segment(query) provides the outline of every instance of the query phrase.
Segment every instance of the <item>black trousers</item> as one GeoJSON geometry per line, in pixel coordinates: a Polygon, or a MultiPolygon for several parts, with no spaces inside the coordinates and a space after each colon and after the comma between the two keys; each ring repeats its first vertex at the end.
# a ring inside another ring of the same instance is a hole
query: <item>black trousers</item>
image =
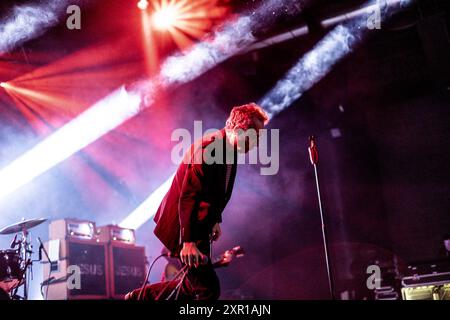
{"type": "MultiPolygon", "coordinates": [[[[192,300],[215,301],[219,299],[220,295],[220,282],[210,260],[208,263],[197,267],[186,267],[187,273],[183,279],[174,280],[148,285],[145,288],[142,296],[142,300],[175,300],[188,301],[192,300]]],[[[126,299],[129,300],[137,300],[141,289],[139,288],[127,294],[126,299]]],[[[198,246],[200,251],[207,256],[209,255],[209,243],[203,243],[198,246]]]]}
{"type": "Polygon", "coordinates": [[[8,293],[7,292],[0,288],[0,301],[5,300],[10,300],[10,297],[8,293]]]}

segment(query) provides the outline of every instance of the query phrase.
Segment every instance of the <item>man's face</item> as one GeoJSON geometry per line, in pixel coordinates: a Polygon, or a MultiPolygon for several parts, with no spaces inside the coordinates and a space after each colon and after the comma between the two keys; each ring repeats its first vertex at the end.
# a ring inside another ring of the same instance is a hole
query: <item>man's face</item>
{"type": "Polygon", "coordinates": [[[247,153],[252,149],[258,144],[259,134],[260,130],[264,128],[264,122],[257,118],[253,118],[253,125],[249,129],[245,130],[238,128],[234,130],[236,138],[234,143],[237,145],[237,149],[239,153],[247,153]]]}

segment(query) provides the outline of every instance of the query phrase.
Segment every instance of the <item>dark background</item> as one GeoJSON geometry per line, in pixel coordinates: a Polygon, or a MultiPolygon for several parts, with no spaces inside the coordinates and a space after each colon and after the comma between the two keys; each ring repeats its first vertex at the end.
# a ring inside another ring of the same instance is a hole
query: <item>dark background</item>
{"type": "MultiPolygon", "coordinates": [[[[213,250],[217,254],[238,244],[245,248],[247,255],[220,272],[223,298],[327,299],[327,286],[319,216],[313,171],[307,153],[308,135],[315,134],[318,138],[320,157],[319,173],[337,292],[352,291],[351,296],[361,298],[368,295],[365,289],[366,267],[376,261],[389,265],[395,255],[401,270],[409,262],[439,259],[445,256],[443,241],[450,232],[450,107],[450,68],[449,5],[447,1],[419,1],[406,12],[370,35],[356,50],[335,67],[329,75],[271,121],[269,128],[280,129],[280,172],[274,176],[260,176],[258,166],[240,165],[232,199],[224,213],[223,236],[213,250]],[[337,128],[341,134],[337,137],[331,135],[337,128]]],[[[202,120],[204,128],[221,128],[232,106],[260,99],[304,53],[310,50],[328,31],[314,28],[314,33],[275,46],[233,57],[192,82],[177,88],[162,97],[156,104],[88,147],[0,202],[1,225],[6,225],[25,217],[46,217],[53,219],[76,217],[96,221],[98,225],[119,222],[168,177],[177,168],[170,160],[172,130],[180,127],[193,130],[193,120],[202,120]]],[[[8,55],[1,56],[0,81],[7,81],[22,68],[28,71],[51,63],[90,46],[123,38],[126,44],[115,48],[121,57],[113,63],[131,63],[135,68],[128,76],[105,83],[92,83],[86,94],[94,102],[122,83],[127,83],[142,76],[143,58],[139,44],[139,13],[133,1],[83,1],[83,28],[79,31],[67,31],[62,24],[51,29],[41,37],[27,42],[8,55]]],[[[36,133],[35,126],[49,126],[55,118],[67,121],[71,118],[63,111],[49,119],[25,120],[8,97],[0,92],[0,164],[2,168],[47,135],[36,133]]],[[[363,1],[315,1],[298,17],[280,17],[273,26],[256,35],[261,39],[306,23],[314,27],[320,20],[349,10],[363,1]]],[[[137,231],[138,243],[145,246],[150,260],[159,254],[161,247],[152,233],[153,224],[149,221],[137,231]]],[[[233,13],[239,13],[258,5],[255,1],[228,1],[233,13]]],[[[170,41],[161,44],[161,56],[172,54],[176,49],[170,41]]],[[[5,17],[8,8],[20,2],[2,1],[0,9],[5,17]]],[[[66,91],[77,97],[79,83],[74,80],[66,91]]],[[[47,224],[34,229],[37,235],[47,238],[47,224]]],[[[10,238],[2,235],[0,242],[4,248],[9,246],[10,238]]],[[[161,278],[157,269],[152,277],[153,282],[161,278]]],[[[99,64],[98,70],[107,70],[112,66],[99,64]]],[[[40,280],[40,269],[36,268],[36,278],[40,280]]]]}

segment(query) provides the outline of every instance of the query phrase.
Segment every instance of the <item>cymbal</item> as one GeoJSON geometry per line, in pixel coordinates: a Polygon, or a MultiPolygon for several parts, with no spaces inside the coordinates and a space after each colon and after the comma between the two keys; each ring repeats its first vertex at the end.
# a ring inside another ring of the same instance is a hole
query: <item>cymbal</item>
{"type": "Polygon", "coordinates": [[[22,231],[31,229],[32,228],[46,221],[48,219],[42,218],[38,218],[34,219],[30,219],[19,222],[6,227],[0,230],[0,235],[4,235],[22,232],[22,231]]]}

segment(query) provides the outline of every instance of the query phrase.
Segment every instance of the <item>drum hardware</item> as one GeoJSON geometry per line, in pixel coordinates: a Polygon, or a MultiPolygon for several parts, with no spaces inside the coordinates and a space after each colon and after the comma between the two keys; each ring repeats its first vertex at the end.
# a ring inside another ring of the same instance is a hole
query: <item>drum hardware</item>
{"type": "Polygon", "coordinates": [[[15,234],[28,230],[46,221],[47,219],[40,218],[38,219],[30,219],[26,220],[24,219],[20,222],[11,225],[4,228],[0,230],[0,235],[15,234]]]}
{"type": "Polygon", "coordinates": [[[28,230],[46,221],[47,219],[24,219],[19,222],[6,227],[0,230],[0,235],[15,234],[9,250],[4,250],[0,251],[0,288],[9,293],[12,299],[19,300],[28,300],[28,291],[29,279],[32,279],[32,266],[33,262],[41,260],[32,260],[33,247],[30,234],[28,230]],[[17,294],[20,287],[23,287],[23,294],[21,297],[17,294]]]}

